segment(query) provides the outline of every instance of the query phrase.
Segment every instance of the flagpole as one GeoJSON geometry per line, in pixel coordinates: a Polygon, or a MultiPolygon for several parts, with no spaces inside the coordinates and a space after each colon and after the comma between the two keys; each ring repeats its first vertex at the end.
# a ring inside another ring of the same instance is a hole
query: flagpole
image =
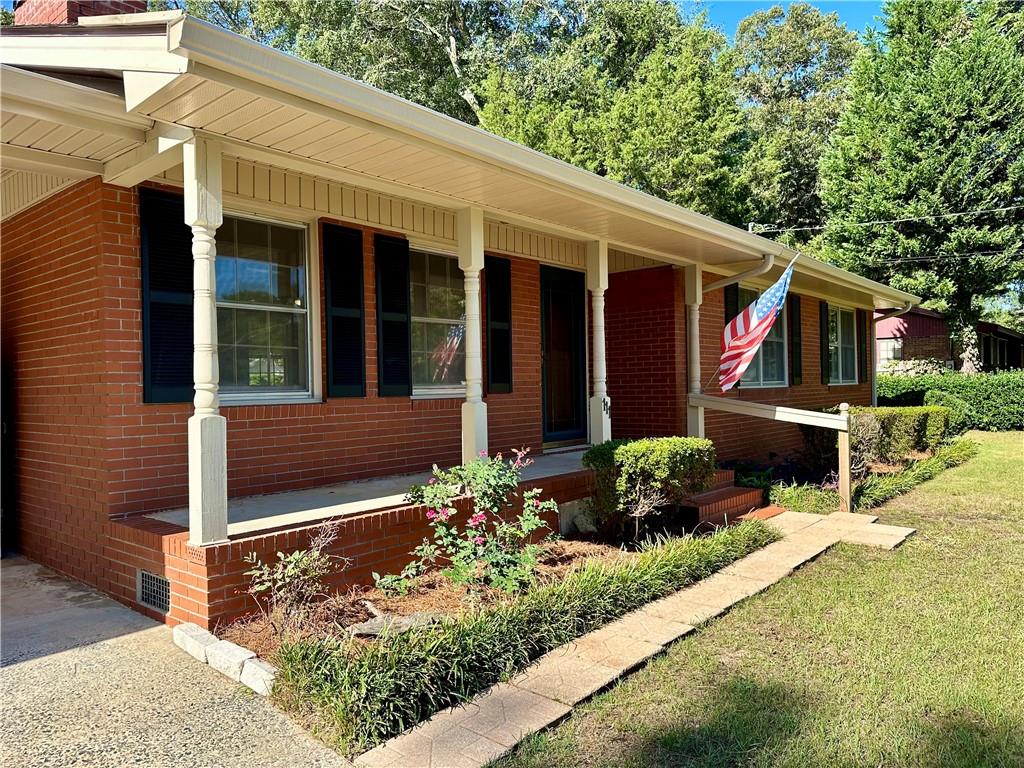
{"type": "Polygon", "coordinates": [[[702,392],[707,389],[711,382],[719,372],[721,368],[721,364],[719,364],[709,378],[707,382],[702,389],[702,392]]]}

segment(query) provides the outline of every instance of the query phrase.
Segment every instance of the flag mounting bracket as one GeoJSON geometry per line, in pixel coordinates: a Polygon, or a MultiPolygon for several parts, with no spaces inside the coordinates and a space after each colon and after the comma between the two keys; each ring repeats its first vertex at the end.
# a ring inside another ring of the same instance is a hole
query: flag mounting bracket
{"type": "Polygon", "coordinates": [[[774,266],[775,254],[763,254],[761,263],[752,268],[732,276],[715,281],[703,287],[703,293],[707,293],[737,282],[766,273],[774,266]]]}

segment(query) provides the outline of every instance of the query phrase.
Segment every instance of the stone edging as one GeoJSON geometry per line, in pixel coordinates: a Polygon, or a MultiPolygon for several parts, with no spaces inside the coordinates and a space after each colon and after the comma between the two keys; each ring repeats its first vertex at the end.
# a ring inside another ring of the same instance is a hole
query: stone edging
{"type": "Polygon", "coordinates": [[[232,679],[245,685],[259,695],[270,696],[278,671],[276,667],[258,658],[255,653],[230,641],[218,639],[215,635],[193,623],[183,623],[172,627],[172,641],[180,648],[195,658],[232,679]]]}
{"type": "Polygon", "coordinates": [[[729,610],[735,604],[764,590],[841,541],[893,549],[913,533],[915,529],[875,524],[876,515],[837,513],[827,516],[786,511],[770,519],[784,538],[756,551],[696,584],[650,604],[544,655],[510,681],[497,684],[465,704],[440,711],[427,720],[355,758],[356,768],[475,768],[487,764],[510,752],[524,738],[560,722],[571,714],[574,707],[646,663],[677,640],[693,632],[696,626],[729,610]]]}

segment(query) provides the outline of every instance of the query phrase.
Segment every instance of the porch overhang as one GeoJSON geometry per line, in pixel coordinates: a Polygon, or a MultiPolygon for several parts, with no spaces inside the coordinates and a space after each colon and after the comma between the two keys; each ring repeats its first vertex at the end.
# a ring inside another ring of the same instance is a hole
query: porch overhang
{"type": "MultiPolygon", "coordinates": [[[[453,211],[479,207],[489,221],[503,222],[581,242],[606,241],[609,248],[680,266],[693,265],[724,275],[739,273],[765,254],[775,254],[778,267],[763,278],[771,282],[796,253],[785,246],[590,173],[359,82],[176,12],[83,18],[77,26],[4,28],[1,55],[6,75],[14,68],[46,68],[48,75],[31,72],[14,76],[44,78],[55,88],[103,81],[114,90],[104,101],[104,120],[119,118],[118,142],[88,156],[30,145],[11,150],[14,164],[30,162],[36,173],[52,159],[54,173],[71,166],[78,175],[100,174],[111,183],[130,185],[160,166],[181,160],[175,141],[181,131],[222,141],[225,154],[431,204],[453,211]]],[[[918,298],[805,256],[798,261],[793,290],[881,309],[899,307],[918,298]]]]}

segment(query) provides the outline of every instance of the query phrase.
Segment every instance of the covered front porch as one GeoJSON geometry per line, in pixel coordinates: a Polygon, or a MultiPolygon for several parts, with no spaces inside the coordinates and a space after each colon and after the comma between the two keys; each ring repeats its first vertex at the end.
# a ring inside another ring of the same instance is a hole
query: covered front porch
{"type": "MultiPolygon", "coordinates": [[[[410,487],[426,483],[430,476],[430,472],[415,472],[287,492],[229,499],[227,503],[227,538],[237,539],[289,527],[296,528],[309,526],[328,520],[408,506],[405,497],[410,487]]],[[[546,453],[533,457],[533,462],[522,471],[523,484],[543,486],[549,493],[561,487],[574,484],[585,489],[589,481],[589,473],[580,463],[585,449],[573,449],[546,453]]],[[[149,519],[178,526],[183,530],[189,529],[189,511],[187,507],[147,514],[149,519]]]]}

